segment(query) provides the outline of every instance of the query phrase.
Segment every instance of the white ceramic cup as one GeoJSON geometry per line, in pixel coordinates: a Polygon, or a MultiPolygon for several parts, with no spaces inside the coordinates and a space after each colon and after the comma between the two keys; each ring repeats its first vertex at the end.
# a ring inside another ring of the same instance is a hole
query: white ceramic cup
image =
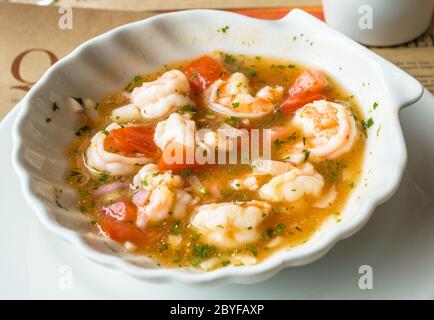
{"type": "Polygon", "coordinates": [[[362,44],[376,46],[390,46],[404,43],[414,39],[423,33],[430,25],[433,13],[434,0],[323,0],[323,4],[325,19],[328,24],[335,29],[343,33],[362,44]]]}

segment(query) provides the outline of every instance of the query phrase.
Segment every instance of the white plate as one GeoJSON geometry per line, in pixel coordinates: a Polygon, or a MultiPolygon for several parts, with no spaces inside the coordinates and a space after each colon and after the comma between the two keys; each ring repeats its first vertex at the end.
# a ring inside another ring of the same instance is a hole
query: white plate
{"type": "Polygon", "coordinates": [[[392,200],[378,208],[369,223],[356,235],[339,243],[328,255],[316,262],[307,266],[286,269],[267,281],[254,285],[228,285],[216,287],[195,287],[178,284],[150,284],[133,278],[119,271],[103,267],[87,259],[70,245],[42,227],[20,194],[18,180],[12,168],[10,157],[12,147],[11,128],[17,113],[17,107],[0,123],[0,139],[2,175],[0,179],[0,249],[2,253],[0,264],[0,298],[78,298],[173,299],[266,299],[317,298],[322,299],[347,298],[411,298],[434,299],[434,293],[434,170],[434,97],[426,92],[421,101],[402,112],[401,117],[409,154],[408,168],[399,191],[392,200]],[[358,285],[360,276],[359,267],[363,265],[370,265],[373,270],[373,290],[361,290],[358,285]]]}

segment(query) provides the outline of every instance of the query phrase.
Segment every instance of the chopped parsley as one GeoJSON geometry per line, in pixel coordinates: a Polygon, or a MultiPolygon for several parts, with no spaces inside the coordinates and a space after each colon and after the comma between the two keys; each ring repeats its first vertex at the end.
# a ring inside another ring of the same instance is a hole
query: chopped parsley
{"type": "Polygon", "coordinates": [[[283,142],[281,140],[277,139],[274,141],[274,146],[278,151],[281,147],[283,142]]]}
{"type": "Polygon", "coordinates": [[[304,149],[303,152],[305,156],[304,158],[304,162],[305,162],[309,159],[310,153],[310,151],[306,149],[304,149]]]}
{"type": "Polygon", "coordinates": [[[192,252],[194,257],[192,264],[195,265],[199,264],[202,261],[207,259],[211,254],[213,250],[213,248],[206,244],[196,244],[193,248],[192,252]]]}
{"type": "Polygon", "coordinates": [[[101,173],[98,179],[99,181],[104,182],[108,180],[109,176],[107,173],[101,173]]]}
{"type": "Polygon", "coordinates": [[[54,112],[60,109],[57,103],[55,103],[57,102],[53,103],[52,108],[53,112],[54,112]]]}
{"type": "Polygon", "coordinates": [[[251,77],[255,77],[257,74],[257,72],[255,70],[251,69],[247,71],[247,76],[253,78],[251,77]]]}
{"type": "Polygon", "coordinates": [[[138,86],[142,81],[143,83],[143,79],[140,75],[136,75],[130,83],[126,86],[124,90],[130,93],[132,92],[134,88],[138,86]]]}
{"type": "Polygon", "coordinates": [[[179,235],[182,231],[182,225],[180,220],[176,220],[172,226],[170,230],[171,233],[177,235],[179,235]]]}
{"type": "Polygon", "coordinates": [[[80,136],[84,133],[90,132],[91,129],[90,126],[86,125],[77,130],[75,134],[76,136],[80,136]]]}
{"type": "Polygon", "coordinates": [[[259,254],[258,253],[256,246],[249,244],[251,245],[247,245],[246,248],[246,250],[251,252],[255,257],[259,254]]]}
{"type": "Polygon", "coordinates": [[[317,169],[319,172],[327,181],[332,182],[336,182],[340,177],[342,170],[348,166],[342,161],[336,161],[328,159],[323,161],[318,164],[317,169]]]}
{"type": "Polygon", "coordinates": [[[264,236],[265,239],[270,239],[280,235],[285,231],[286,227],[286,225],[282,223],[279,223],[275,228],[271,227],[266,230],[264,236]]]}
{"type": "Polygon", "coordinates": [[[224,62],[227,64],[231,65],[235,64],[237,60],[236,59],[233,55],[227,54],[225,54],[224,58],[224,62]]]}
{"type": "Polygon", "coordinates": [[[229,30],[229,26],[225,26],[217,30],[218,32],[225,33],[229,30]]]}
{"type": "Polygon", "coordinates": [[[370,118],[365,122],[366,121],[362,121],[362,125],[364,129],[368,129],[372,127],[374,124],[374,120],[371,118],[370,118]]]}
{"type": "Polygon", "coordinates": [[[189,105],[182,107],[180,110],[181,113],[188,113],[193,115],[198,113],[198,111],[195,107],[191,105],[189,105]]]}
{"type": "Polygon", "coordinates": [[[191,169],[185,169],[181,171],[181,175],[186,178],[188,178],[192,177],[193,173],[191,169]]]}
{"type": "Polygon", "coordinates": [[[240,123],[241,122],[239,118],[235,117],[231,117],[225,120],[225,122],[229,125],[234,126],[238,126],[240,123]]]}
{"type": "Polygon", "coordinates": [[[233,108],[238,108],[240,104],[239,102],[233,102],[232,105],[233,108]]]}

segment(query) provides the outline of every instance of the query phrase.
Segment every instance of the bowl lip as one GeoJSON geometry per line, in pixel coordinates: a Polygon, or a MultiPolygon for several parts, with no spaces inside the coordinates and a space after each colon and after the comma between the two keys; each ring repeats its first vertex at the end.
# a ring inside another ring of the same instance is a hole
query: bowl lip
{"type": "MultiPolygon", "coordinates": [[[[101,264],[119,269],[137,278],[160,282],[176,281],[189,284],[220,283],[236,282],[241,283],[252,283],[258,281],[255,276],[263,275],[259,280],[263,280],[275,274],[285,267],[306,264],[318,259],[334,246],[337,242],[354,234],[370,219],[375,208],[390,198],[396,191],[400,184],[407,161],[407,152],[397,112],[391,112],[390,121],[395,123],[396,139],[401,156],[399,159],[394,159],[394,171],[389,183],[382,191],[371,195],[358,210],[360,214],[345,222],[335,226],[332,232],[325,234],[321,240],[309,246],[305,246],[303,251],[291,257],[281,251],[281,260],[274,255],[255,265],[240,268],[231,266],[208,272],[189,272],[185,269],[171,268],[144,269],[129,262],[121,257],[98,252],[90,247],[79,233],[58,224],[49,213],[48,209],[32,190],[32,176],[27,170],[21,158],[24,150],[23,138],[21,135],[20,130],[30,109],[30,103],[35,94],[42,89],[48,83],[54,71],[61,68],[63,64],[78,57],[85,48],[92,46],[96,42],[100,42],[115,36],[122,31],[132,29],[162,19],[166,19],[177,16],[195,14],[235,16],[239,19],[253,20],[263,23],[281,23],[295,15],[301,16],[312,21],[318,20],[300,9],[294,9],[287,15],[280,20],[266,21],[220,10],[196,9],[161,14],[120,26],[87,41],[79,46],[66,56],[50,67],[19,104],[19,111],[13,127],[13,144],[12,161],[14,169],[19,178],[21,189],[26,200],[45,227],[57,235],[73,244],[85,256],[101,264]]],[[[390,63],[364,47],[324,25],[335,35],[364,51],[371,58],[381,63],[390,63]]]]}

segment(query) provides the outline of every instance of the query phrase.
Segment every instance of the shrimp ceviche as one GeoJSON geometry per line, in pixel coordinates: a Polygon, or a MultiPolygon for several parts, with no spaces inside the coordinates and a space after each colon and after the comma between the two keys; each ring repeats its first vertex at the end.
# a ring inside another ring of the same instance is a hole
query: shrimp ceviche
{"type": "Polygon", "coordinates": [[[206,271],[228,266],[253,265],[281,250],[289,250],[307,241],[326,219],[338,219],[349,196],[358,183],[361,174],[366,138],[366,125],[353,96],[347,93],[323,72],[290,62],[256,56],[235,55],[215,52],[191,60],[167,66],[152,74],[135,76],[124,89],[105,98],[97,103],[84,97],[69,98],[67,102],[81,116],[75,139],[68,152],[70,167],[66,177],[79,193],[78,208],[89,217],[92,225],[99,234],[120,244],[128,252],[149,257],[164,266],[197,268],[206,271]],[[254,144],[260,152],[252,152],[254,144]]]}

